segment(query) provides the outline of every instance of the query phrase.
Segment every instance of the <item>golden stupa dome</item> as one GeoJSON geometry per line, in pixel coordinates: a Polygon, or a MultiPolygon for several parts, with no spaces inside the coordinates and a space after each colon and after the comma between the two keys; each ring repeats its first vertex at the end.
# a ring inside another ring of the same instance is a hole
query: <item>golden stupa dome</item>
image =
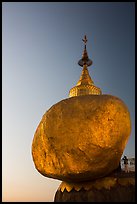
{"type": "Polygon", "coordinates": [[[79,65],[83,67],[82,73],[78,82],[77,83],[75,87],[71,88],[71,90],[69,92],[69,97],[84,95],[98,95],[102,94],[101,89],[95,86],[93,81],[90,76],[87,68],[88,66],[92,65],[93,61],[88,58],[88,54],[86,49],[86,45],[87,41],[86,34],[85,37],[83,40],[85,44],[84,51],[83,50],[82,60],[81,58],[78,62],[79,65]]]}

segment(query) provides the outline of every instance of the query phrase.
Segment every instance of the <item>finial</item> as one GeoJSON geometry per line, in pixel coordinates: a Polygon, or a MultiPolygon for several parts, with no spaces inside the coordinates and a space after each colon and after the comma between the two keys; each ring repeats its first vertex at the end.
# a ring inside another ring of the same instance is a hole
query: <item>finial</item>
{"type": "Polygon", "coordinates": [[[82,40],[83,41],[85,45],[82,57],[83,58],[79,60],[78,63],[79,65],[83,67],[83,65],[87,64],[85,65],[89,66],[92,65],[92,59],[91,61],[88,57],[88,54],[86,48],[86,44],[88,40],[87,39],[86,34],[82,40]]]}
{"type": "Polygon", "coordinates": [[[86,44],[88,40],[87,39],[87,38],[85,34],[84,39],[82,39],[85,44],[86,44]]]}

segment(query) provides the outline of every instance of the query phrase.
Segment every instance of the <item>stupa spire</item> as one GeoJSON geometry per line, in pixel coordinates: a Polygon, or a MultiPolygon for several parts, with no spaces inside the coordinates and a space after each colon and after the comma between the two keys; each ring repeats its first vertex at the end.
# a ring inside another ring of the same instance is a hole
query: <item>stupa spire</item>
{"type": "Polygon", "coordinates": [[[95,86],[93,81],[90,76],[87,68],[89,66],[93,64],[91,63],[93,63],[91,59],[89,59],[86,47],[87,40],[88,41],[86,36],[86,34],[82,40],[83,41],[85,45],[84,46],[84,50],[82,56],[82,57],[78,62],[79,66],[83,67],[82,73],[79,80],[76,85],[76,86],[71,89],[70,89],[69,93],[69,97],[77,96],[82,95],[88,95],[92,94],[93,95],[97,95],[101,94],[101,89],[95,86]]]}
{"type": "Polygon", "coordinates": [[[87,49],[86,48],[86,44],[88,40],[87,39],[86,35],[85,34],[84,39],[81,40],[85,43],[83,44],[85,44],[84,49],[82,56],[82,60],[81,58],[78,62],[79,65],[83,67],[83,65],[87,64],[85,65],[89,66],[92,65],[92,59],[91,61],[88,57],[87,49]]]}

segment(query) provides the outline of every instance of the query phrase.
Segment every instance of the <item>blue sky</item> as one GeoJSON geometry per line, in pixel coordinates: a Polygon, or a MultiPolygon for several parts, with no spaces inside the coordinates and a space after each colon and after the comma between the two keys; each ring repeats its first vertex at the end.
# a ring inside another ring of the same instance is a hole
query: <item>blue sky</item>
{"type": "Polygon", "coordinates": [[[135,3],[131,2],[46,2],[10,2],[3,2],[2,5],[2,169],[3,201],[53,201],[54,195],[61,181],[47,178],[40,175],[34,167],[31,154],[31,146],[33,137],[36,129],[44,113],[54,104],[68,97],[69,91],[77,82],[80,76],[82,70],[77,62],[81,58],[83,50],[82,38],[86,33],[88,40],[87,47],[89,58],[93,60],[93,65],[89,67],[89,73],[96,86],[100,87],[104,94],[110,94],[118,97],[122,99],[128,107],[131,115],[132,129],[130,138],[124,152],[128,157],[135,156],[135,3]]]}

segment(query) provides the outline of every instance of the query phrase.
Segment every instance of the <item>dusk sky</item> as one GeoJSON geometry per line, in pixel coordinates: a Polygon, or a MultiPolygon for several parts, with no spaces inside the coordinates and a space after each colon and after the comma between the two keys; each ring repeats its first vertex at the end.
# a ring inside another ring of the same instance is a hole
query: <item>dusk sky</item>
{"type": "Polygon", "coordinates": [[[2,5],[2,201],[35,202],[40,202],[53,201],[55,193],[61,181],[42,176],[35,168],[32,158],[31,149],[32,141],[37,127],[44,114],[51,106],[68,97],[69,91],[77,82],[81,74],[82,68],[77,64],[82,55],[84,45],[82,39],[86,33],[88,40],[87,45],[87,49],[89,57],[93,61],[93,65],[89,67],[89,72],[92,79],[97,87],[101,88],[103,94],[110,94],[118,97],[124,101],[128,108],[130,113],[132,126],[131,134],[126,147],[123,153],[129,157],[135,157],[135,2],[21,2],[4,2],[2,5]]]}

